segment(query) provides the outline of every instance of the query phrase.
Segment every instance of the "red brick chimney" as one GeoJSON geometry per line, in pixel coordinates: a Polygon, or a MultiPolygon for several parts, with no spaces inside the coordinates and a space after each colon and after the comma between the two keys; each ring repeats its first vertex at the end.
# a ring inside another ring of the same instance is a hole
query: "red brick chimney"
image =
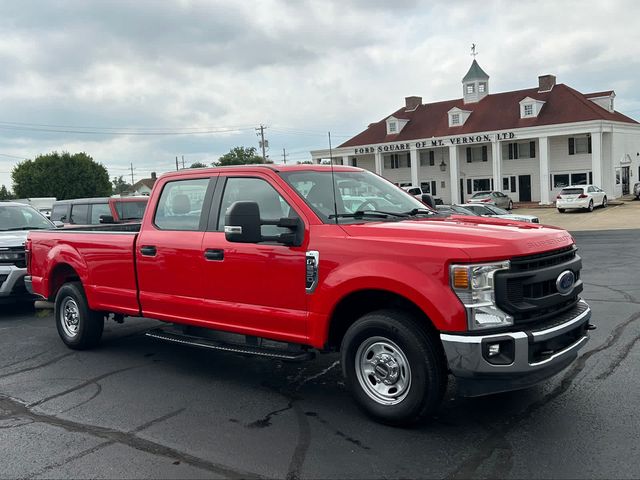
{"type": "Polygon", "coordinates": [[[543,75],[538,77],[539,81],[539,91],[542,92],[550,91],[555,86],[556,82],[556,78],[554,75],[546,74],[548,75],[543,75]]]}
{"type": "Polygon", "coordinates": [[[415,96],[411,96],[409,97],[405,97],[405,110],[408,111],[412,111],[422,104],[422,97],[415,96]]]}
{"type": "Polygon", "coordinates": [[[152,180],[156,180],[157,178],[156,172],[151,172],[151,178],[152,180]]]}

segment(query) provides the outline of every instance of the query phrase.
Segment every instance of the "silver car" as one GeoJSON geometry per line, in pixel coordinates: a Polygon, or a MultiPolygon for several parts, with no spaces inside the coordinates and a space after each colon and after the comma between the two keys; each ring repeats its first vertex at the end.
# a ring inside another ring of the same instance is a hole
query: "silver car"
{"type": "Polygon", "coordinates": [[[476,215],[488,217],[502,218],[503,219],[520,221],[532,223],[539,223],[539,218],[535,216],[520,214],[514,214],[493,205],[481,204],[462,204],[460,206],[475,213],[476,215]]]}
{"type": "Polygon", "coordinates": [[[511,210],[513,206],[513,202],[509,196],[501,192],[497,191],[481,191],[475,193],[468,201],[468,203],[476,203],[493,205],[510,210],[511,210]]]}

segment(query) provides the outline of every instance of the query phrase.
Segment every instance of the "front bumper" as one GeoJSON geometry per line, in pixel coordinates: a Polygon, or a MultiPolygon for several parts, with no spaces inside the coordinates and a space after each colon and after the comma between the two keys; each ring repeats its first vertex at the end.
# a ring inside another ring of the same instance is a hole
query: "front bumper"
{"type": "Polygon", "coordinates": [[[526,388],[542,381],[558,373],[572,363],[577,357],[578,350],[585,345],[588,340],[589,321],[591,317],[591,311],[586,302],[580,300],[578,314],[551,327],[538,330],[525,330],[486,335],[474,335],[440,334],[446,355],[450,371],[457,379],[459,393],[465,396],[475,396],[526,388]],[[498,344],[507,347],[508,355],[491,358],[488,354],[488,346],[498,344]]]}
{"type": "Polygon", "coordinates": [[[21,268],[10,265],[0,265],[0,303],[4,303],[21,300],[28,300],[34,296],[27,290],[24,280],[26,275],[26,268],[21,268]]]}

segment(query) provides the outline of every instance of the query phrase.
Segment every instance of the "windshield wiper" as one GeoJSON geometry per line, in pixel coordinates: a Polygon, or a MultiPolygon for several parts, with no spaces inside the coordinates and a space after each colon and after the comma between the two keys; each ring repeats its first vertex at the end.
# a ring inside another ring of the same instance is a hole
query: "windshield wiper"
{"type": "Polygon", "coordinates": [[[353,213],[342,213],[329,215],[328,219],[329,218],[357,218],[355,219],[364,218],[385,218],[392,217],[405,218],[410,216],[404,213],[392,212],[373,210],[359,210],[353,213]]]}
{"type": "Polygon", "coordinates": [[[415,216],[424,214],[429,215],[433,215],[437,213],[429,209],[423,208],[415,208],[410,211],[402,213],[406,216],[415,216]]]}

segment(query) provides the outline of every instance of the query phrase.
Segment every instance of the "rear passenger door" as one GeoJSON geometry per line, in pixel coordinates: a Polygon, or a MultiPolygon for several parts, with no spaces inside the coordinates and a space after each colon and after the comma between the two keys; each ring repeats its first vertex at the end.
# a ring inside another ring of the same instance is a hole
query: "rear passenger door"
{"type": "Polygon", "coordinates": [[[144,315],[165,320],[179,320],[185,323],[198,323],[206,319],[206,312],[203,307],[203,297],[207,280],[203,277],[202,266],[203,260],[201,247],[217,176],[201,178],[191,178],[168,181],[163,185],[155,211],[151,220],[146,219],[137,241],[136,252],[140,302],[144,315]]]}
{"type": "Polygon", "coordinates": [[[70,223],[76,225],[85,225],[89,224],[89,205],[85,203],[80,203],[76,204],[71,204],[70,223]]]}

